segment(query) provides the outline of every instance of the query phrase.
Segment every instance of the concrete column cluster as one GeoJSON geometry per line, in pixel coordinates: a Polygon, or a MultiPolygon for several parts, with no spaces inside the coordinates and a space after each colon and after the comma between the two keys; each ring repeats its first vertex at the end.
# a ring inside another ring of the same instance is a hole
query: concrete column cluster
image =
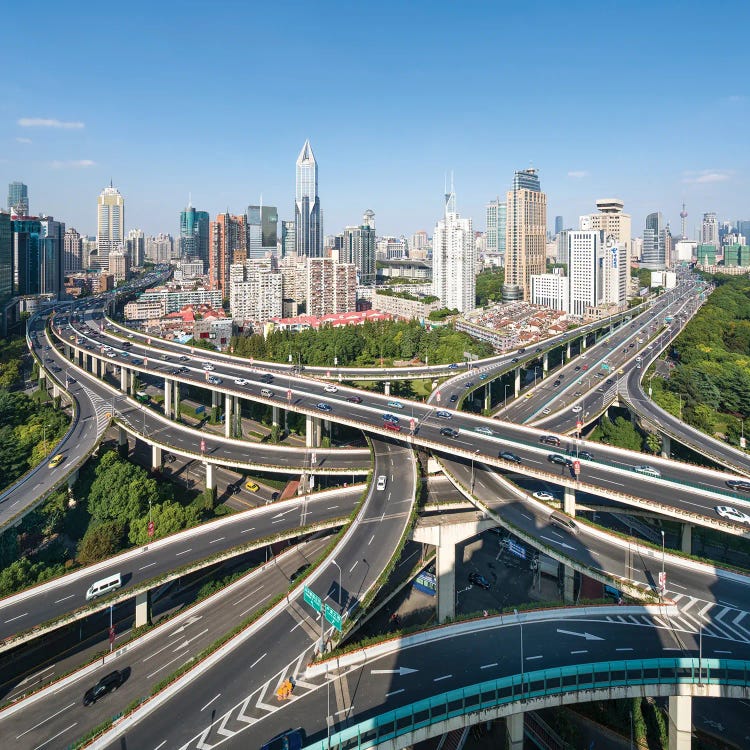
{"type": "Polygon", "coordinates": [[[506,729],[508,740],[507,750],[523,750],[524,744],[524,712],[512,714],[506,717],[506,729]]]}
{"type": "Polygon", "coordinates": [[[521,368],[516,366],[514,373],[514,397],[518,398],[521,388],[521,368]]]}
{"type": "Polygon", "coordinates": [[[171,418],[172,414],[171,410],[172,406],[172,382],[169,378],[165,378],[164,387],[164,414],[166,418],[171,418]]]}
{"type": "Polygon", "coordinates": [[[305,443],[307,448],[315,448],[320,447],[322,431],[321,419],[307,414],[306,418],[305,443]]]}
{"type": "Polygon", "coordinates": [[[669,696],[668,703],[669,725],[669,750],[690,750],[692,746],[691,742],[692,728],[692,698],[688,695],[669,696]]]}

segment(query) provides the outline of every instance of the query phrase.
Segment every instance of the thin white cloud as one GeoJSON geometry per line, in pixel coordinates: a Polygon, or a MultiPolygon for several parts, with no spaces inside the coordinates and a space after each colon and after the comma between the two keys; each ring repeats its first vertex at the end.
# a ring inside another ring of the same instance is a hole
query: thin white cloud
{"type": "Polygon", "coordinates": [[[685,172],[683,178],[682,182],[686,184],[709,184],[727,181],[731,179],[731,172],[727,170],[704,170],[697,172],[685,172]]]}
{"type": "Polygon", "coordinates": [[[731,95],[726,98],[727,102],[731,104],[744,103],[748,98],[744,95],[731,95]]]}
{"type": "Polygon", "coordinates": [[[38,127],[62,129],[81,129],[85,127],[84,122],[74,121],[62,121],[57,119],[45,118],[19,118],[18,125],[22,127],[38,127]]]}
{"type": "Polygon", "coordinates": [[[82,160],[57,160],[50,162],[50,166],[55,169],[74,168],[85,168],[97,165],[93,160],[84,159],[82,160]]]}
{"type": "Polygon", "coordinates": [[[567,174],[568,177],[576,179],[581,179],[590,176],[589,172],[585,170],[575,170],[573,171],[569,171],[567,174]]]}
{"type": "Polygon", "coordinates": [[[15,139],[18,143],[23,144],[31,144],[32,140],[29,138],[22,137],[18,137],[15,139]]]}

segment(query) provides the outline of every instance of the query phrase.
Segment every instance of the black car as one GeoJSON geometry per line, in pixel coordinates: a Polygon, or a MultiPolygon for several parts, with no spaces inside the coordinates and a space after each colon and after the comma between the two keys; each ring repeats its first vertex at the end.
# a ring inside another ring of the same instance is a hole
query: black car
{"type": "Polygon", "coordinates": [[[504,451],[499,453],[499,458],[500,458],[520,464],[521,462],[521,458],[513,452],[509,451],[504,451]]]}
{"type": "Polygon", "coordinates": [[[458,430],[448,427],[443,427],[440,431],[441,435],[452,438],[458,438],[459,434],[458,430]]]}
{"type": "Polygon", "coordinates": [[[594,455],[588,451],[581,451],[578,453],[578,457],[582,459],[589,460],[594,460],[594,455]]]}
{"type": "Polygon", "coordinates": [[[354,395],[356,396],[351,396],[346,399],[349,403],[350,402],[358,404],[362,403],[362,398],[358,396],[354,395]]]}
{"type": "Polygon", "coordinates": [[[457,402],[458,398],[456,394],[452,394],[449,399],[450,402],[453,403],[457,402]]]}
{"type": "Polygon", "coordinates": [[[468,577],[469,582],[473,585],[475,585],[485,590],[490,590],[490,584],[488,580],[482,575],[476,572],[471,572],[468,577]]]}
{"type": "Polygon", "coordinates": [[[577,366],[573,369],[576,371],[580,371],[580,366],[577,366]]]}
{"type": "Polygon", "coordinates": [[[517,363],[519,360],[519,358],[517,357],[513,357],[511,361],[513,363],[517,363]]]}
{"type": "Polygon", "coordinates": [[[301,566],[293,573],[291,574],[289,579],[290,583],[293,583],[299,579],[310,567],[310,563],[306,563],[301,566]]]}
{"type": "Polygon", "coordinates": [[[726,485],[732,489],[750,492],[750,480],[746,480],[742,479],[736,480],[731,479],[726,481],[726,485]]]}
{"type": "Polygon", "coordinates": [[[549,454],[547,458],[548,461],[554,464],[569,466],[573,464],[572,460],[560,454],[549,454]]]}
{"type": "Polygon", "coordinates": [[[101,678],[97,684],[85,692],[82,705],[86,706],[90,705],[108,693],[116,690],[120,687],[124,680],[122,673],[116,670],[101,678]]]}
{"type": "Polygon", "coordinates": [[[474,386],[476,384],[472,381],[468,381],[470,382],[465,383],[465,388],[468,389],[474,386]]]}
{"type": "Polygon", "coordinates": [[[274,378],[274,376],[273,375],[269,373],[265,373],[265,374],[261,376],[260,380],[265,383],[268,384],[272,382],[274,378]]]}
{"type": "Polygon", "coordinates": [[[559,386],[561,381],[558,379],[553,382],[553,387],[557,387],[559,386]]]}

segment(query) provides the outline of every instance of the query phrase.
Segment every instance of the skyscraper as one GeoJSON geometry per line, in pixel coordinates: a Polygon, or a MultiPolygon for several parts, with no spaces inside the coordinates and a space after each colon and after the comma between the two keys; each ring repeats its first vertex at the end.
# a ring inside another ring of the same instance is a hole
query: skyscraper
{"type": "Polygon", "coordinates": [[[515,172],[511,190],[507,194],[507,211],[505,265],[505,281],[502,292],[503,302],[513,301],[530,298],[529,276],[545,273],[546,233],[546,196],[541,190],[537,169],[529,169],[515,172]]]}
{"type": "Polygon", "coordinates": [[[632,234],[631,215],[624,213],[624,201],[614,198],[596,199],[597,213],[581,216],[579,220],[579,229],[584,230],[600,230],[604,232],[605,242],[610,247],[614,244],[618,245],[619,263],[629,270],[630,266],[632,245],[632,234]]]}
{"type": "Polygon", "coordinates": [[[712,245],[717,248],[720,248],[719,237],[719,230],[716,212],[703,213],[703,217],[701,231],[701,244],[708,245],[712,245]]]}
{"type": "Polygon", "coordinates": [[[562,232],[564,227],[563,222],[563,217],[559,215],[555,217],[555,235],[558,235],[562,232]]]}
{"type": "Polygon", "coordinates": [[[39,245],[41,227],[38,217],[27,217],[11,220],[11,229],[13,280],[13,295],[31,295],[39,293],[39,276],[40,268],[39,245]]]}
{"type": "Polygon", "coordinates": [[[65,223],[55,220],[50,216],[41,216],[40,221],[40,293],[54,294],[57,298],[61,296],[63,288],[64,268],[64,247],[65,223]]]}
{"type": "Polygon", "coordinates": [[[276,206],[250,205],[247,209],[246,217],[247,225],[247,259],[257,259],[264,258],[268,252],[276,256],[278,237],[278,212],[276,206]]]}
{"type": "Polygon", "coordinates": [[[664,270],[666,261],[666,230],[663,224],[663,218],[661,212],[655,212],[647,215],[643,236],[643,246],[641,260],[641,267],[652,270],[664,270]]]}
{"type": "Polygon", "coordinates": [[[21,182],[15,181],[9,184],[8,191],[8,207],[11,214],[21,217],[25,216],[29,216],[29,207],[28,190],[27,185],[21,182]]]}
{"type": "Polygon", "coordinates": [[[100,265],[105,265],[104,260],[110,252],[119,248],[124,242],[125,233],[124,228],[125,214],[123,197],[111,183],[100,194],[97,201],[97,248],[100,265]]]}
{"type": "Polygon", "coordinates": [[[11,221],[10,214],[0,211],[0,335],[5,335],[7,327],[4,315],[5,306],[13,294],[13,267],[12,236],[11,221]]]}
{"type": "Polygon", "coordinates": [[[135,228],[128,231],[125,244],[125,247],[130,259],[132,266],[140,267],[143,266],[145,259],[145,236],[143,230],[135,228]]]}
{"type": "Polygon", "coordinates": [[[371,210],[364,213],[362,226],[356,227],[352,226],[344,228],[343,245],[339,255],[340,263],[352,263],[356,266],[360,284],[369,284],[375,282],[375,227],[374,214],[371,210]]]}
{"type": "Polygon", "coordinates": [[[83,248],[81,235],[77,232],[75,228],[68,228],[65,232],[63,240],[63,274],[80,271],[83,267],[83,248]]]}
{"type": "Polygon", "coordinates": [[[473,226],[470,218],[462,219],[456,210],[456,202],[455,193],[451,184],[451,191],[445,195],[444,217],[438,221],[433,234],[433,294],[440,298],[443,308],[458,309],[462,314],[475,308],[475,255],[473,226]]]}
{"type": "Polygon", "coordinates": [[[210,223],[209,275],[211,288],[223,290],[225,297],[229,297],[230,266],[234,263],[242,263],[246,260],[247,252],[247,233],[245,216],[232,216],[227,212],[217,216],[216,221],[210,223]]]}
{"type": "Polygon", "coordinates": [[[281,257],[287,257],[296,254],[295,223],[294,221],[288,221],[282,221],[281,244],[281,257]]]}
{"type": "Polygon", "coordinates": [[[295,233],[297,255],[315,258],[323,256],[323,227],[321,207],[318,195],[318,168],[309,141],[307,139],[296,161],[295,233]]]}
{"type": "Polygon", "coordinates": [[[180,214],[179,256],[183,260],[200,260],[207,264],[209,257],[209,245],[210,217],[208,211],[198,211],[190,204],[180,214]]]}

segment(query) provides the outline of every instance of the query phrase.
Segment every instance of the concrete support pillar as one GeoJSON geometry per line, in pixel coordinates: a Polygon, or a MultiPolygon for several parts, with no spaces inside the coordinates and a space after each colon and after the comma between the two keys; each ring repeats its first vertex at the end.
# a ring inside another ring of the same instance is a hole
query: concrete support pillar
{"type": "Polygon", "coordinates": [[[66,343],[65,345],[64,343],[64,355],[67,360],[71,360],[71,349],[70,345],[66,343]]]}
{"type": "Polygon", "coordinates": [[[491,408],[491,384],[487,383],[485,386],[484,405],[484,410],[489,412],[491,408]]]}
{"type": "Polygon", "coordinates": [[[78,479],[79,473],[78,469],[77,469],[68,476],[67,481],[68,488],[72,488],[75,483],[76,483],[78,479]]]}
{"type": "Polygon", "coordinates": [[[127,393],[128,387],[128,369],[122,366],[120,368],[120,390],[125,393],[127,393]]]}
{"type": "Polygon", "coordinates": [[[581,344],[580,347],[581,351],[584,351],[586,349],[587,345],[587,343],[586,336],[583,336],[581,340],[581,344]]]}
{"type": "Polygon", "coordinates": [[[156,445],[152,445],[152,471],[157,471],[161,470],[162,466],[162,448],[156,445]]]}
{"type": "Polygon", "coordinates": [[[214,467],[212,463],[205,463],[206,475],[206,489],[216,491],[216,481],[214,473],[214,467]]]}
{"type": "Polygon", "coordinates": [[[571,566],[564,565],[563,584],[563,600],[567,603],[574,603],[574,570],[571,566]]]}
{"type": "Polygon", "coordinates": [[[571,342],[569,341],[566,346],[565,356],[565,360],[566,362],[570,360],[571,356],[571,342]]]}
{"type": "Polygon", "coordinates": [[[164,387],[164,414],[166,418],[171,418],[172,394],[172,382],[169,378],[165,378],[164,387]]]}
{"type": "Polygon", "coordinates": [[[671,454],[671,441],[670,436],[665,433],[661,433],[660,437],[662,442],[661,451],[661,456],[665,458],[669,458],[671,454]]]}
{"type": "Polygon", "coordinates": [[[321,437],[321,419],[308,415],[306,418],[306,447],[311,448],[316,447],[314,448],[320,447],[321,437]]]}
{"type": "Polygon", "coordinates": [[[56,398],[61,395],[60,390],[57,384],[58,383],[53,382],[52,385],[52,395],[53,399],[56,398]]]}
{"type": "Polygon", "coordinates": [[[690,695],[670,696],[668,702],[669,726],[669,750],[691,750],[692,722],[692,699],[690,695]]]}
{"type": "Polygon", "coordinates": [[[524,744],[524,712],[512,714],[506,717],[506,730],[508,739],[507,750],[523,750],[524,744]]]}
{"type": "Polygon", "coordinates": [[[240,402],[240,397],[234,396],[233,412],[235,417],[234,422],[234,437],[239,438],[243,438],[242,423],[242,418],[240,402]]]}
{"type": "Polygon", "coordinates": [[[455,599],[456,595],[455,582],[455,541],[450,535],[446,535],[447,539],[440,542],[437,546],[436,572],[437,576],[438,612],[438,622],[443,623],[449,618],[455,617],[455,599]]]}
{"type": "Polygon", "coordinates": [[[83,350],[78,349],[77,351],[76,349],[76,363],[79,367],[83,367],[83,358],[84,360],[83,350]]]}
{"type": "Polygon", "coordinates": [[[128,440],[128,435],[126,431],[122,426],[118,426],[118,449],[124,448],[127,452],[128,440]]]}
{"type": "Polygon", "coordinates": [[[232,437],[232,419],[233,411],[232,407],[233,403],[233,398],[228,394],[225,395],[224,418],[225,437],[228,438],[232,437]]]}
{"type": "Polygon", "coordinates": [[[384,391],[385,395],[390,395],[391,391],[391,385],[390,381],[385,381],[384,386],[384,391]]]}
{"type": "Polygon", "coordinates": [[[136,382],[136,375],[134,370],[129,370],[129,380],[128,391],[130,395],[134,395],[136,391],[135,380],[136,382]]]}
{"type": "Polygon", "coordinates": [[[211,403],[212,409],[213,409],[219,406],[220,400],[220,394],[216,391],[211,391],[212,399],[212,405],[211,403]]]}
{"type": "Polygon", "coordinates": [[[516,398],[519,396],[521,387],[521,368],[517,367],[514,372],[514,397],[516,398]]]}
{"type": "Polygon", "coordinates": [[[681,551],[686,554],[692,554],[692,533],[693,525],[685,522],[681,527],[681,551]]]}
{"type": "Polygon", "coordinates": [[[136,595],[135,608],[135,626],[136,628],[145,626],[151,624],[151,597],[150,590],[136,595]]]}
{"type": "Polygon", "coordinates": [[[175,419],[180,420],[180,400],[181,402],[180,384],[178,381],[174,381],[173,385],[174,397],[174,415],[175,419]]]}
{"type": "Polygon", "coordinates": [[[542,362],[542,366],[543,374],[546,374],[549,368],[549,355],[548,351],[543,353],[542,362]]]}
{"type": "Polygon", "coordinates": [[[272,408],[272,426],[279,427],[280,421],[280,411],[279,407],[274,405],[272,408]]]}
{"type": "Polygon", "coordinates": [[[563,511],[568,515],[575,518],[576,512],[576,507],[575,488],[564,486],[563,511]]]}

